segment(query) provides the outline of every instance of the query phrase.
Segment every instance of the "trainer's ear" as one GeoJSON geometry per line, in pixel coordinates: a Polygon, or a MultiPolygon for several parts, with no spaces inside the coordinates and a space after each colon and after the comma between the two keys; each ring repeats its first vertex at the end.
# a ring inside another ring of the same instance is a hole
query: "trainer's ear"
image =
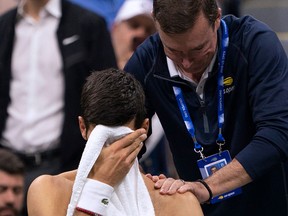
{"type": "Polygon", "coordinates": [[[217,17],[215,21],[215,31],[217,31],[221,24],[222,10],[221,8],[218,8],[218,12],[217,17]]]}
{"type": "Polygon", "coordinates": [[[82,116],[78,116],[79,127],[81,134],[83,138],[83,139],[87,140],[87,130],[84,120],[82,116]]]}

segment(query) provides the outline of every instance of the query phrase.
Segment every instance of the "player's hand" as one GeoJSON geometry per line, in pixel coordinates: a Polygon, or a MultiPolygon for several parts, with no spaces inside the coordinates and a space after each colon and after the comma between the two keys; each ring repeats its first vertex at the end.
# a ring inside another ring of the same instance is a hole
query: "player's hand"
{"type": "Polygon", "coordinates": [[[113,187],[119,183],[125,176],[128,173],[134,162],[143,145],[143,141],[147,138],[146,130],[142,128],[137,130],[106,147],[103,148],[88,177],[99,181],[108,184],[113,187]]]}

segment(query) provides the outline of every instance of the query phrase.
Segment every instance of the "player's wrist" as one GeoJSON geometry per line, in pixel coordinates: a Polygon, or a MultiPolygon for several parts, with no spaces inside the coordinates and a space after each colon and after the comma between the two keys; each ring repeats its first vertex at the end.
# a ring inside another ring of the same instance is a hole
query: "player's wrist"
{"type": "Polygon", "coordinates": [[[100,216],[102,215],[89,211],[89,210],[78,207],[76,207],[76,211],[83,213],[86,215],[93,216],[100,216]]]}
{"type": "Polygon", "coordinates": [[[105,215],[107,210],[108,205],[111,197],[114,191],[113,187],[93,179],[87,179],[78,202],[76,210],[81,211],[89,215],[89,213],[93,213],[97,216],[96,212],[97,213],[101,215],[105,215]],[[93,200],[93,202],[90,201],[93,200]]]}

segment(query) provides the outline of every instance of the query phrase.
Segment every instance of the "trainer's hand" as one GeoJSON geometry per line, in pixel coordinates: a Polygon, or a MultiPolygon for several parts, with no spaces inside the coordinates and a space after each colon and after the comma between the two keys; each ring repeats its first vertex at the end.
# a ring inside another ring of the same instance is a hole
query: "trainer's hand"
{"type": "Polygon", "coordinates": [[[154,175],[153,176],[149,173],[145,175],[147,176],[145,177],[147,177],[153,181],[155,183],[161,179],[166,179],[166,176],[163,174],[158,175],[160,176],[154,175]]]}
{"type": "Polygon", "coordinates": [[[171,195],[177,192],[178,189],[185,184],[185,181],[181,179],[176,179],[178,180],[171,178],[167,178],[165,175],[161,174],[159,176],[155,175],[153,176],[150,174],[146,174],[146,176],[152,180],[155,184],[155,186],[154,184],[155,189],[160,189],[160,194],[166,195],[165,194],[171,195]]]}
{"type": "Polygon", "coordinates": [[[197,182],[185,182],[185,184],[180,187],[177,191],[182,194],[188,191],[192,192],[197,198],[200,203],[202,203],[206,202],[209,198],[209,193],[208,191],[201,183],[197,182]]]}
{"type": "Polygon", "coordinates": [[[88,176],[88,178],[91,178],[107,184],[113,187],[119,183],[125,176],[128,173],[134,162],[143,145],[143,141],[147,138],[146,131],[145,129],[141,128],[122,138],[116,141],[107,147],[103,148],[98,158],[88,176]]]}
{"type": "Polygon", "coordinates": [[[197,182],[185,182],[184,180],[180,179],[166,178],[166,176],[162,174],[158,176],[153,176],[150,174],[146,174],[147,177],[151,179],[155,183],[154,187],[156,188],[154,189],[160,189],[160,194],[165,195],[171,195],[177,193],[177,192],[182,194],[186,192],[192,192],[197,198],[200,203],[203,203],[209,199],[209,193],[207,190],[201,183],[197,182]]]}
{"type": "Polygon", "coordinates": [[[185,184],[184,180],[180,179],[167,178],[165,179],[160,179],[155,183],[155,187],[156,189],[160,189],[160,194],[167,195],[167,194],[170,195],[175,194],[178,190],[179,188],[185,184]]]}

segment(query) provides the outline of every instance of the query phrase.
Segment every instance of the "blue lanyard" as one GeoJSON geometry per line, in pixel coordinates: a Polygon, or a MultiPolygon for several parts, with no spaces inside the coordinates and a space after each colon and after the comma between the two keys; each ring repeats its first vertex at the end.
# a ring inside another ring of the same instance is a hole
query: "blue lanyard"
{"type": "MultiPolygon", "coordinates": [[[[217,90],[218,98],[218,126],[219,130],[218,135],[216,142],[219,146],[219,152],[221,152],[221,146],[225,144],[225,140],[222,134],[222,130],[224,122],[224,96],[223,87],[224,79],[223,70],[226,56],[227,48],[229,44],[229,40],[228,29],[226,24],[224,20],[221,20],[221,27],[223,28],[221,44],[222,44],[220,52],[219,62],[217,90]]],[[[194,143],[194,152],[199,153],[202,159],[206,157],[204,156],[203,151],[203,147],[197,141],[195,134],[195,129],[189,113],[187,107],[181,88],[173,86],[174,93],[176,98],[177,102],[179,108],[186,127],[191,136],[194,143]]]]}

